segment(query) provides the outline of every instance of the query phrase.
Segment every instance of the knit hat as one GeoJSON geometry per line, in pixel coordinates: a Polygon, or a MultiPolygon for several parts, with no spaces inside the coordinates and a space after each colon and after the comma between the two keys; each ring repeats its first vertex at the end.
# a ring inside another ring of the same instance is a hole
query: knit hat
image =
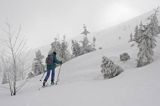
{"type": "Polygon", "coordinates": [[[56,55],[56,52],[54,50],[53,54],[56,55]]]}

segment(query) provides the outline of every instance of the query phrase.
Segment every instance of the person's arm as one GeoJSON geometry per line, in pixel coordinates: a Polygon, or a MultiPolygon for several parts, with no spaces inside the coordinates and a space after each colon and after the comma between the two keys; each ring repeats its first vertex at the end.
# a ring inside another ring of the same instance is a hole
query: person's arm
{"type": "Polygon", "coordinates": [[[62,64],[62,61],[58,60],[55,55],[55,63],[58,64],[62,64]]]}

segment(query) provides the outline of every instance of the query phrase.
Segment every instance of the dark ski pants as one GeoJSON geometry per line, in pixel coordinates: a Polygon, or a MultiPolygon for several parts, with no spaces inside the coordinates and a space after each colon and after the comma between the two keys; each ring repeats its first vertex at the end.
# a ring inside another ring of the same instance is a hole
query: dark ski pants
{"type": "Polygon", "coordinates": [[[47,70],[47,73],[46,76],[44,80],[46,83],[50,75],[50,74],[51,73],[51,81],[54,81],[54,77],[55,77],[55,69],[49,69],[49,70],[47,70]],[[52,72],[52,73],[51,72],[52,72]]]}

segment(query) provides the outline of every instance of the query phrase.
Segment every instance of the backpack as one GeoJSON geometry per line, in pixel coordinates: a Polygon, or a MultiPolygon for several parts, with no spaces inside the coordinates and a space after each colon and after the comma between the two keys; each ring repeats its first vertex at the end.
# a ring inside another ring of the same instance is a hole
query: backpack
{"type": "Polygon", "coordinates": [[[46,64],[48,65],[52,65],[53,63],[53,55],[52,57],[51,55],[47,57],[46,60],[46,64]]]}

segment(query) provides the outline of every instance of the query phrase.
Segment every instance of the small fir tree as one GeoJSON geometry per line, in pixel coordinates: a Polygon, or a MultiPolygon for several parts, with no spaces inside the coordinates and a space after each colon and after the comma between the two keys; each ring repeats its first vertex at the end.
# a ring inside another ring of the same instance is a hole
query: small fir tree
{"type": "Polygon", "coordinates": [[[84,23],[83,28],[84,30],[82,31],[84,32],[80,33],[86,36],[90,33],[87,29],[86,25],[84,23]]]}
{"type": "Polygon", "coordinates": [[[104,78],[109,78],[107,79],[112,78],[120,74],[123,70],[123,69],[119,67],[119,66],[114,64],[111,60],[104,56],[102,59],[101,69],[102,67],[101,72],[102,73],[104,78]]]}
{"type": "Polygon", "coordinates": [[[74,57],[76,57],[81,55],[81,49],[80,45],[76,40],[72,40],[72,53],[74,57]]]}
{"type": "Polygon", "coordinates": [[[60,51],[61,51],[60,56],[62,58],[63,62],[64,62],[68,61],[71,57],[71,56],[68,50],[68,44],[66,40],[66,37],[64,36],[62,41],[60,51]]]}
{"type": "Polygon", "coordinates": [[[34,61],[32,66],[32,70],[34,74],[34,75],[38,75],[44,72],[45,68],[45,67],[42,61],[44,58],[44,56],[42,55],[40,50],[39,50],[34,54],[36,54],[36,58],[34,58],[34,61]]]}
{"type": "Polygon", "coordinates": [[[97,50],[96,49],[96,39],[97,38],[93,37],[93,42],[92,46],[93,44],[93,49],[97,50]]]}
{"type": "Polygon", "coordinates": [[[93,43],[91,44],[88,39],[88,36],[87,35],[91,32],[88,31],[86,26],[84,24],[84,28],[83,26],[84,30],[81,34],[85,35],[84,36],[82,41],[80,41],[82,45],[81,50],[82,54],[83,54],[94,51],[95,49],[95,43],[96,39],[94,36],[93,41],[93,43]]]}
{"type": "Polygon", "coordinates": [[[60,51],[61,53],[60,47],[61,49],[61,44],[59,40],[56,38],[55,37],[54,42],[51,43],[51,51],[55,51],[57,54],[59,58],[60,56],[60,51]]]}

